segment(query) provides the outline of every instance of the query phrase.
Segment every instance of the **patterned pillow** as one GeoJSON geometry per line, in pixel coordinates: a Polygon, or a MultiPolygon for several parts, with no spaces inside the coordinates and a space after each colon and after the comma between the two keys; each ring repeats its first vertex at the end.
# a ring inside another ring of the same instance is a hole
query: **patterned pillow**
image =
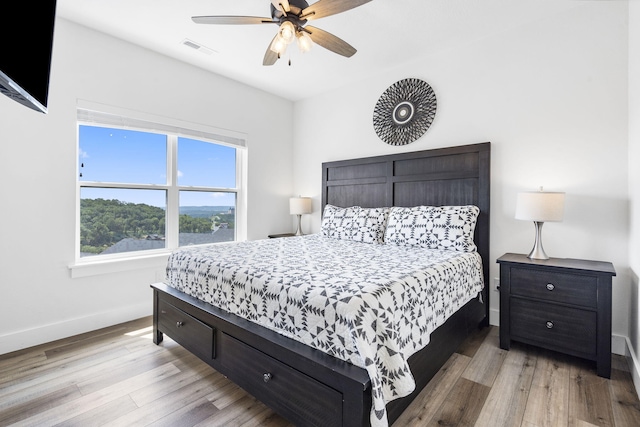
{"type": "Polygon", "coordinates": [[[478,207],[471,205],[465,206],[443,206],[439,207],[427,206],[420,206],[408,208],[398,207],[391,208],[384,238],[386,244],[417,246],[433,249],[443,249],[464,252],[472,252],[477,250],[473,237],[479,211],[478,207]]]}
{"type": "Polygon", "coordinates": [[[328,237],[345,240],[352,240],[365,243],[374,243],[381,244],[384,240],[385,229],[390,208],[363,208],[356,206],[346,208],[342,208],[327,204],[324,210],[321,229],[323,234],[328,237]]]}
{"type": "Polygon", "coordinates": [[[343,239],[350,239],[355,217],[360,207],[356,206],[345,208],[341,208],[333,205],[327,204],[324,210],[321,227],[323,235],[334,238],[343,239]]]}

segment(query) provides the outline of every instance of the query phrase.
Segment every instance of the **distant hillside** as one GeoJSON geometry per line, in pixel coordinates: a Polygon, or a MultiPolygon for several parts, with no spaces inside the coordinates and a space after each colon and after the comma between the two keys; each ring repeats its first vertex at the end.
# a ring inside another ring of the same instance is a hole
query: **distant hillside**
{"type": "MultiPolygon", "coordinates": [[[[163,240],[165,236],[165,229],[166,211],[160,207],[124,202],[118,200],[92,199],[81,199],[80,213],[81,219],[80,235],[81,252],[87,254],[99,254],[123,240],[132,241],[149,239],[154,240],[163,240]]],[[[193,233],[210,235],[219,229],[226,229],[233,230],[235,226],[235,212],[229,214],[230,206],[209,207],[205,206],[188,206],[180,209],[179,226],[179,233],[193,233]]]]}
{"type": "Polygon", "coordinates": [[[188,215],[197,218],[209,218],[216,214],[223,213],[227,213],[231,207],[229,206],[180,206],[180,215],[188,215]]]}

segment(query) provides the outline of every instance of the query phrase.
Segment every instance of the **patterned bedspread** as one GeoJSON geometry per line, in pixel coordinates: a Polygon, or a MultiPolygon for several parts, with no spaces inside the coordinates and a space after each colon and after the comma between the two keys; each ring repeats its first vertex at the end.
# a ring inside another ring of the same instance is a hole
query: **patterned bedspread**
{"type": "Polygon", "coordinates": [[[380,244],[370,244],[324,237],[320,233],[306,236],[181,248],[170,256],[167,268],[167,284],[181,291],[367,370],[372,384],[373,406],[371,416],[371,426],[386,426],[387,422],[385,407],[387,402],[407,395],[415,389],[415,383],[407,363],[408,357],[428,344],[431,332],[445,322],[447,318],[483,289],[482,263],[479,254],[380,244]]]}

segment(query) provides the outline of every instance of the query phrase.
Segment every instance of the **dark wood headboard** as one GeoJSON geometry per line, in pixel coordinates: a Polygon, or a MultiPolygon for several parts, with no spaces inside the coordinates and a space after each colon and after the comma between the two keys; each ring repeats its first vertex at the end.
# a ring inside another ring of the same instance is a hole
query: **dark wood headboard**
{"type": "Polygon", "coordinates": [[[368,207],[382,207],[399,206],[408,207],[422,205],[438,206],[453,205],[477,205],[480,211],[474,237],[479,253],[482,258],[485,283],[484,299],[488,317],[489,262],[490,188],[490,142],[477,144],[339,161],[325,162],[322,166],[322,211],[327,204],[343,207],[355,206],[368,207]]]}

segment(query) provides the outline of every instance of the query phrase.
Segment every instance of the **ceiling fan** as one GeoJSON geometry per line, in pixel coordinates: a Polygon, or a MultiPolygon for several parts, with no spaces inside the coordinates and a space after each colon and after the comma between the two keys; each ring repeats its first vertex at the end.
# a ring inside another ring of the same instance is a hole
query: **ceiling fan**
{"type": "Polygon", "coordinates": [[[356,49],[335,35],[315,27],[305,25],[309,21],[340,13],[349,10],[367,3],[372,0],[320,0],[310,6],[306,0],[271,0],[271,18],[247,16],[192,16],[194,23],[203,24],[240,25],[253,24],[279,24],[279,30],[269,45],[264,56],[263,65],[273,65],[285,52],[289,44],[296,40],[299,48],[302,52],[308,51],[314,42],[323,47],[342,56],[350,57],[356,53],[356,49]]]}

